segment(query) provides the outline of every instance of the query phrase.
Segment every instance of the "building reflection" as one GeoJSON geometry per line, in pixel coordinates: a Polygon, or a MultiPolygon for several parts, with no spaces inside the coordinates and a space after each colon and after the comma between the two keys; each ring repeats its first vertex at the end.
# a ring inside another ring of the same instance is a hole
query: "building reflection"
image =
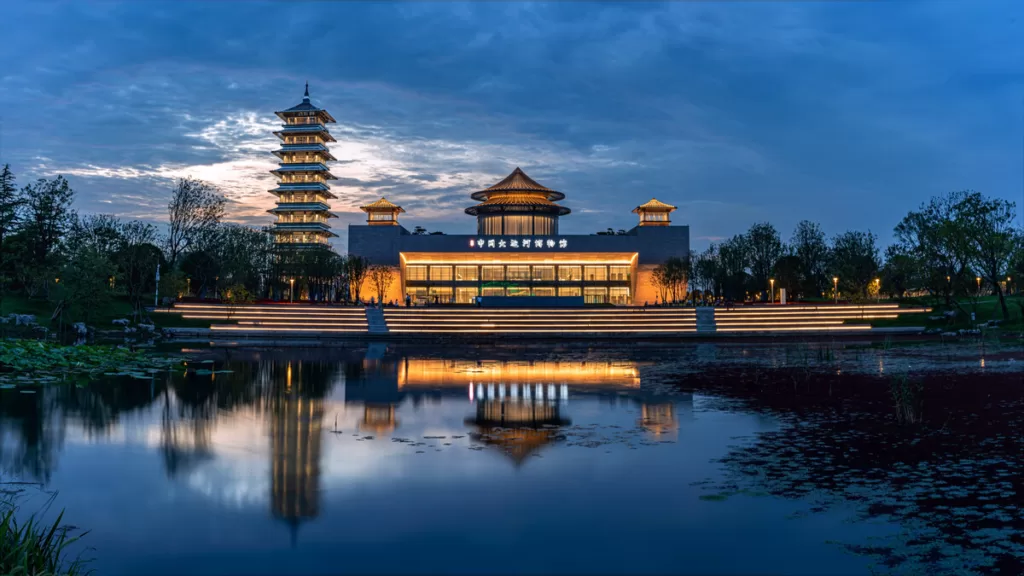
{"type": "Polygon", "coordinates": [[[557,440],[560,427],[570,424],[569,419],[563,416],[562,410],[568,397],[568,385],[518,384],[489,383],[491,384],[470,384],[470,394],[475,403],[475,415],[465,422],[475,430],[469,435],[476,441],[499,450],[510,458],[517,467],[543,447],[557,440]]]}
{"type": "Polygon", "coordinates": [[[637,423],[656,439],[676,439],[678,435],[679,422],[676,413],[676,407],[674,403],[667,402],[658,404],[641,403],[641,416],[637,423]]]}
{"type": "Polygon", "coordinates": [[[324,404],[322,394],[317,393],[317,374],[302,362],[272,363],[268,367],[273,387],[269,405],[271,448],[271,511],[274,517],[285,521],[291,528],[292,543],[294,547],[299,525],[303,522],[318,517],[320,510],[320,490],[322,435],[324,404]]]}

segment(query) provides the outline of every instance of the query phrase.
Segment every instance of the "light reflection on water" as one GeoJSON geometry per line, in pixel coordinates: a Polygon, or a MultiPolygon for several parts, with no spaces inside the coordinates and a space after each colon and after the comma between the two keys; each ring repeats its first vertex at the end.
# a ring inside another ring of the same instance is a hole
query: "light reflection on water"
{"type": "MultiPolygon", "coordinates": [[[[84,389],[53,387],[34,395],[2,395],[0,442],[4,479],[37,480],[57,495],[69,521],[92,531],[87,538],[100,573],[225,573],[450,572],[845,573],[866,571],[867,562],[826,543],[828,539],[860,540],[881,528],[846,524],[841,512],[797,520],[785,519],[798,505],[772,498],[739,496],[724,502],[702,501],[699,483],[720,473],[715,458],[777,424],[760,415],[715,410],[705,398],[653,386],[659,355],[589,352],[561,360],[535,351],[504,359],[441,350],[428,354],[374,348],[361,350],[216,350],[217,362],[149,381],[106,382],[84,389]]],[[[28,491],[26,509],[44,497],[28,491]]],[[[716,353],[697,346],[698,357],[716,353]]]]}

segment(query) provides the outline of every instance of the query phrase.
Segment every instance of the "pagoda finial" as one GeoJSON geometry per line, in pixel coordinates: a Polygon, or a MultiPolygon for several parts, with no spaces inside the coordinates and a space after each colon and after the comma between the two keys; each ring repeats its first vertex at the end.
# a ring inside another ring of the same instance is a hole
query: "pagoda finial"
{"type": "Polygon", "coordinates": [[[308,81],[306,81],[305,85],[304,100],[309,100],[309,88],[308,81]]]}

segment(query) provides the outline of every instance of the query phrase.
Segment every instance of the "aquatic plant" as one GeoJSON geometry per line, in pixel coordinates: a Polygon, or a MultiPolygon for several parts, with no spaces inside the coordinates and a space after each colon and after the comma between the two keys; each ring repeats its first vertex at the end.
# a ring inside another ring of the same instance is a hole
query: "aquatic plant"
{"type": "Polygon", "coordinates": [[[900,374],[889,378],[890,391],[894,401],[897,415],[897,421],[901,424],[919,424],[922,418],[923,406],[923,383],[918,380],[911,380],[906,374],[900,374]]]}
{"type": "MultiPolygon", "coordinates": [[[[123,347],[104,345],[63,346],[54,343],[34,340],[7,340],[0,340],[0,372],[12,374],[14,383],[25,383],[56,380],[56,376],[70,374],[105,375],[122,375],[146,377],[180,363],[180,359],[154,355],[148,351],[123,347]]],[[[0,374],[0,382],[6,382],[13,379],[0,374]]],[[[11,385],[2,384],[5,388],[11,385]]]]}
{"type": "Polygon", "coordinates": [[[19,523],[15,516],[17,508],[13,503],[8,502],[1,505],[3,511],[0,517],[0,573],[9,576],[75,576],[91,573],[86,568],[89,560],[82,559],[80,555],[70,558],[67,552],[68,547],[89,533],[85,532],[72,536],[73,527],[62,524],[64,511],[61,512],[51,525],[39,523],[34,516],[23,523],[19,523]]]}

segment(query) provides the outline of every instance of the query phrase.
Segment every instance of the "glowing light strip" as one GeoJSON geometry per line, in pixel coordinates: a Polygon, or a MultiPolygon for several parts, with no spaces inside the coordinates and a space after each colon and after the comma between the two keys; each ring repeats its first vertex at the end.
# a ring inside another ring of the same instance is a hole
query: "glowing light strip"
{"type": "Polygon", "coordinates": [[[570,265],[595,266],[614,265],[627,266],[632,264],[633,258],[629,260],[602,260],[580,261],[547,259],[549,260],[498,260],[476,261],[443,260],[433,261],[406,261],[406,266],[453,265],[477,266],[500,265],[570,265]]]}
{"type": "Polygon", "coordinates": [[[264,329],[235,326],[212,325],[209,329],[219,331],[235,331],[258,332],[331,332],[357,333],[362,334],[367,330],[332,329],[328,328],[309,329],[295,328],[284,328],[286,327],[264,329]]]}
{"type": "Polygon", "coordinates": [[[605,333],[687,333],[696,332],[696,329],[689,329],[682,328],[678,329],[640,329],[618,330],[602,330],[598,331],[592,330],[546,330],[542,329],[522,330],[505,330],[501,329],[489,330],[440,329],[428,330],[407,330],[403,329],[393,330],[389,330],[390,333],[432,333],[436,334],[453,333],[519,333],[523,334],[546,333],[553,333],[557,334],[564,333],[596,334],[605,333]]]}
{"type": "Polygon", "coordinates": [[[767,332],[790,331],[841,331],[845,330],[858,331],[871,330],[871,326],[855,325],[842,325],[840,326],[804,327],[768,327],[753,329],[730,329],[718,330],[718,332],[767,332]]]}
{"type": "Polygon", "coordinates": [[[345,322],[352,321],[365,321],[365,315],[340,316],[330,315],[272,315],[238,314],[231,315],[225,314],[201,313],[183,313],[182,317],[188,319],[223,319],[227,320],[244,319],[292,320],[313,319],[318,319],[333,320],[345,322]]]}

